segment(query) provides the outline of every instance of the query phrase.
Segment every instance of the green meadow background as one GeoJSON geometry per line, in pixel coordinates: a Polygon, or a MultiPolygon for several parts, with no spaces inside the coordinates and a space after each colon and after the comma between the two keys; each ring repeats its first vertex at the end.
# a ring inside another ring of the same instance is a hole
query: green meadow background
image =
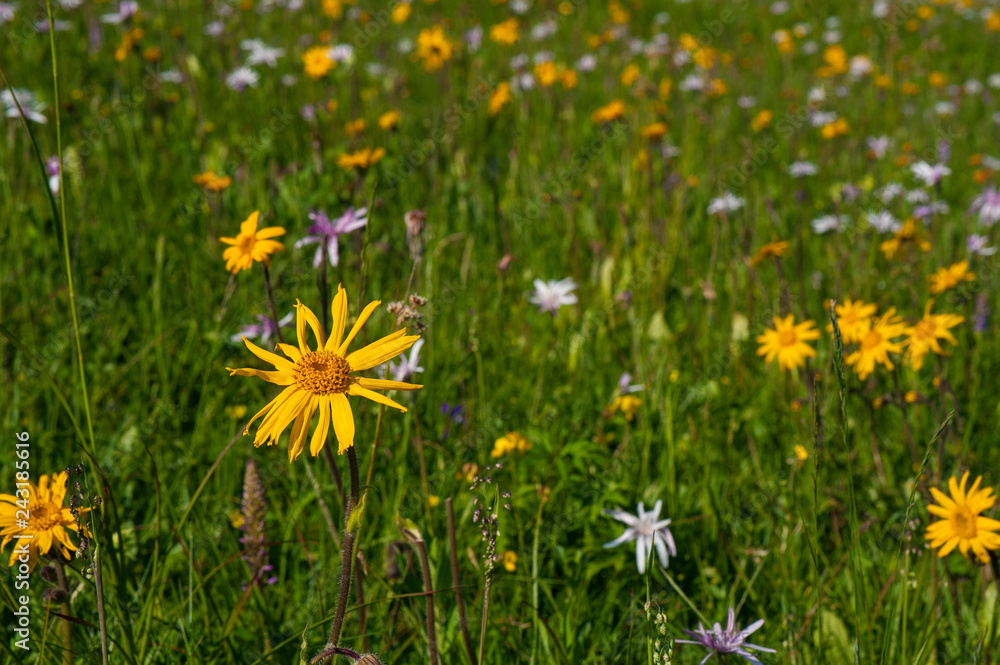
{"type": "MultiPolygon", "coordinates": [[[[416,553],[401,541],[396,516],[415,521],[428,544],[441,663],[466,663],[450,567],[445,498],[454,500],[462,591],[477,651],[481,624],[485,546],[472,504],[509,490],[511,509],[500,511],[497,551],[517,554],[513,572],[498,562],[491,588],[483,662],[646,663],[653,615],[664,614],[672,637],[736,608],[740,626],[765,618],[753,641],[778,650],[763,663],[987,663],[997,654],[997,592],[990,571],[955,554],[940,560],[924,546],[928,489],[967,469],[996,485],[999,348],[993,316],[979,333],[972,328],[978,295],[996,310],[997,259],[966,256],[965,237],[978,228],[967,206],[981,190],[971,157],[998,154],[997,91],[962,95],[953,115],[939,116],[933,104],[956,97],[926,83],[933,70],[955,84],[989,79],[1000,44],[973,4],[970,16],[943,2],[924,20],[914,4],[894,3],[891,19],[873,19],[870,3],[795,3],[781,16],[757,2],[632,3],[629,22],[615,27],[605,2],[535,3],[521,16],[521,42],[507,47],[489,41],[489,27],[514,15],[506,3],[414,0],[412,16],[400,25],[387,20],[389,5],[360,3],[370,16],[331,19],[311,0],[299,12],[233,9],[221,37],[202,34],[218,9],[191,1],[141,4],[142,38],[121,62],[113,56],[127,27],[100,23],[108,2],[54,11],[70,28],[55,34],[59,100],[53,91],[50,41],[33,27],[45,6],[24,2],[0,39],[0,66],[7,81],[46,102],[48,123],[30,125],[42,159],[57,153],[55,106],[61,114],[66,229],[52,209],[30,136],[16,116],[0,125],[0,349],[4,426],[0,492],[12,492],[15,432],[30,432],[32,477],[82,465],[71,481],[94,508],[111,663],[297,663],[304,630],[310,656],[323,646],[336,602],[341,556],[317,496],[342,537],[344,499],[321,457],[288,462],[284,446],[254,448],[248,436],[220,455],[247,419],[277,393],[271,384],[230,376],[224,367],[261,366],[231,335],[269,309],[260,267],[228,278],[219,241],[255,210],[288,232],[270,267],[279,317],[299,301],[323,309],[312,247],[292,248],[309,225],[308,209],[371,205],[369,227],[340,240],[340,265],[328,277],[348,289],[352,319],[370,299],[384,302],[362,333],[369,342],[394,329],[385,305],[411,290],[427,298],[420,391],[398,397],[411,411],[385,413],[360,533],[364,626],[353,594],[342,644],[392,663],[428,663],[423,585],[416,553]],[[919,319],[929,295],[927,274],[969,257],[978,278],[940,297],[934,310],[965,315],[951,357],[929,356],[922,371],[880,368],[864,383],[847,366],[840,386],[834,340],[825,331],[829,299],[859,298],[919,319]],[[932,251],[889,262],[862,221],[877,188],[891,181],[916,186],[900,155],[934,162],[941,139],[950,143],[952,173],[933,194],[952,209],[932,220],[932,251]],[[632,545],[603,549],[623,528],[601,511],[660,500],[677,544],[677,558],[641,577],[632,545]],[[249,575],[235,526],[247,459],[257,460],[266,489],[268,554],[278,581],[243,593],[249,575]],[[579,73],[579,86],[523,89],[494,117],[486,109],[491,90],[512,76],[511,58],[542,50],[567,67],[593,52],[597,69],[579,73]],[[682,32],[723,54],[710,73],[729,87],[721,97],[678,89],[693,66],[631,52],[628,41],[658,32],[669,34],[672,53],[682,32]],[[785,374],[756,355],[756,336],[789,311],[825,330],[806,369],[785,374]],[[865,54],[893,84],[819,78],[826,18],[839,17],[840,42],[849,55],[865,54]],[[239,94],[223,81],[242,61],[240,40],[253,38],[288,50],[275,69],[259,66],[260,82],[239,94]],[[444,25],[457,50],[445,69],[428,73],[398,46],[432,25],[444,25]],[[302,74],[301,53],[324,37],[355,46],[355,61],[314,82],[302,74]],[[579,302],[551,317],[527,302],[534,278],[576,280],[579,302]],[[828,141],[808,121],[806,92],[820,84],[849,134],[828,141]],[[606,412],[625,371],[645,387],[634,420],[606,412]],[[362,177],[336,166],[340,153],[383,146],[387,157],[362,177]],[[402,216],[415,208],[427,212],[423,257],[414,270],[402,216]],[[835,211],[856,221],[844,234],[815,235],[808,222],[835,211]],[[494,440],[516,430],[531,442],[529,452],[492,458],[494,440]],[[743,210],[709,217],[705,208],[726,189],[747,200],[743,210]],[[191,179],[209,168],[234,180],[221,194],[204,193],[191,179]],[[790,240],[789,256],[753,266],[749,258],[763,243],[790,240]],[[471,491],[462,467],[498,462],[491,485],[471,491]],[[771,34],[809,24],[794,54],[781,54],[771,34]],[[615,98],[628,108],[622,120],[598,127],[590,114],[615,98]],[[864,139],[885,134],[893,139],[887,158],[870,159],[864,139]],[[670,127],[661,145],[644,140],[639,129],[660,119],[670,127]],[[800,158],[820,167],[811,178],[792,180],[786,167],[800,158]],[[462,43],[462,33],[478,24],[487,31],[476,53],[462,43]],[[535,43],[527,32],[544,19],[556,22],[555,35],[535,43]],[[382,131],[376,119],[394,108],[402,113],[397,131],[382,131]],[[774,113],[770,128],[754,133],[750,121],[765,107],[774,113]],[[160,82],[155,74],[172,67],[186,75],[183,83],[160,82]],[[860,185],[860,202],[842,202],[844,183],[860,185]],[[633,61],[642,73],[631,87],[619,78],[633,61]],[[349,138],[343,125],[361,117],[369,127],[349,138]],[[464,407],[462,422],[451,422],[444,405],[464,407]],[[149,46],[161,49],[158,63],[141,57],[149,46]]],[[[13,664],[69,663],[58,618],[46,614],[45,581],[32,574],[32,651],[13,648],[13,572],[3,571],[2,659],[13,664]]],[[[102,662],[94,575],[77,559],[69,571],[72,663],[102,662]]],[[[371,461],[379,408],[353,401],[362,476],[371,461]]],[[[673,663],[700,663],[704,650],[680,645],[673,663]]]]}

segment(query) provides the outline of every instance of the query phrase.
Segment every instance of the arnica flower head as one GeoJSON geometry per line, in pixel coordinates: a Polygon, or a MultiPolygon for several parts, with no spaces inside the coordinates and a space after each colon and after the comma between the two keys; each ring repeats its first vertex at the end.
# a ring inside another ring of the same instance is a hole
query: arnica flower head
{"type": "Polygon", "coordinates": [[[318,244],[312,265],[317,268],[321,265],[325,253],[332,267],[337,267],[339,260],[339,236],[363,228],[367,223],[367,208],[363,207],[355,210],[352,206],[342,215],[332,221],[323,210],[310,211],[308,217],[314,223],[306,231],[307,235],[293,245],[297,248],[312,244],[318,244]]]}
{"type": "Polygon", "coordinates": [[[641,406],[643,400],[633,395],[621,395],[614,398],[607,411],[610,416],[620,411],[625,417],[628,422],[633,421],[641,406]]]}
{"type": "Polygon", "coordinates": [[[781,370],[793,370],[803,365],[806,358],[816,357],[816,350],[806,342],[820,338],[820,332],[815,329],[815,324],[811,319],[795,325],[793,313],[783,318],[774,316],[774,328],[766,331],[756,339],[760,345],[757,351],[757,356],[765,356],[765,362],[772,362],[776,357],[781,370]]]}
{"type": "Polygon", "coordinates": [[[494,116],[498,114],[503,107],[511,101],[510,83],[503,80],[491,94],[488,103],[488,112],[490,116],[494,116]]]}
{"type": "Polygon", "coordinates": [[[614,100],[608,104],[595,110],[592,114],[592,121],[596,124],[606,124],[622,117],[625,111],[625,104],[620,100],[614,100]]]}
{"type": "Polygon", "coordinates": [[[315,46],[310,48],[303,54],[302,59],[304,67],[304,73],[314,80],[319,80],[337,66],[337,62],[331,57],[330,47],[326,46],[315,46]]]}
{"type": "Polygon", "coordinates": [[[515,18],[511,18],[494,25],[490,28],[489,35],[490,39],[494,42],[503,45],[511,45],[518,41],[519,35],[519,21],[515,18]]]}
{"type": "Polygon", "coordinates": [[[237,237],[219,237],[220,241],[231,246],[223,252],[223,257],[226,261],[226,269],[234,274],[252,267],[254,262],[260,262],[269,268],[271,255],[284,250],[284,244],[271,239],[285,234],[285,229],[281,227],[269,227],[257,230],[259,211],[255,211],[241,224],[240,231],[237,237]]]}
{"type": "MultiPolygon", "coordinates": [[[[70,539],[67,530],[78,531],[79,527],[71,509],[63,505],[69,475],[65,472],[40,476],[38,484],[29,483],[26,497],[24,489],[19,489],[15,495],[0,494],[0,535],[4,536],[0,547],[0,552],[18,536],[27,536],[23,539],[18,539],[17,543],[27,543],[29,571],[34,569],[40,554],[48,554],[54,545],[67,560],[77,548],[70,539]],[[17,512],[28,513],[27,525],[23,526],[24,521],[17,512]]],[[[21,553],[16,545],[9,559],[9,566],[17,565],[21,553]]],[[[90,508],[80,508],[80,512],[87,512],[90,508]]]]}
{"type": "Polygon", "coordinates": [[[435,71],[441,69],[452,57],[454,49],[454,44],[447,36],[441,26],[435,26],[423,30],[418,34],[415,54],[422,62],[426,71],[435,71]]]}
{"type": "Polygon", "coordinates": [[[905,333],[908,337],[902,344],[907,347],[906,359],[914,370],[921,370],[924,358],[931,351],[939,355],[949,355],[950,353],[941,347],[938,340],[945,340],[956,346],[958,341],[948,330],[958,325],[965,320],[963,316],[954,314],[930,314],[934,302],[932,298],[926,305],[923,317],[912,326],[907,328],[905,333]]]}
{"type": "Polygon", "coordinates": [[[930,285],[930,289],[933,294],[937,295],[956,286],[963,281],[971,281],[975,279],[975,274],[968,270],[969,265],[969,261],[960,261],[946,268],[941,268],[936,272],[929,276],[930,285]]]}
{"type": "Polygon", "coordinates": [[[353,374],[381,364],[399,355],[412,346],[419,336],[405,336],[406,329],[401,329],[352,353],[346,350],[380,302],[375,301],[366,306],[345,338],[348,304],[346,291],[339,286],[331,307],[332,335],[327,339],[315,314],[305,305],[297,303],[297,346],[279,343],[277,347],[287,358],[265,350],[244,339],[244,343],[253,354],[276,367],[267,371],[250,368],[228,369],[232,375],[256,376],[285,389],[256,414],[247,426],[246,435],[253,422],[264,416],[254,438],[255,445],[276,443],[287,428],[292,426],[289,442],[289,460],[294,460],[303,450],[312,416],[319,412],[319,422],[310,441],[310,453],[316,457],[325,444],[331,423],[342,454],[354,444],[355,425],[348,396],[359,396],[406,412],[404,407],[374,390],[416,390],[424,386],[388,380],[359,377],[353,374]],[[314,351],[307,339],[307,326],[318,343],[314,351]]]}
{"type": "Polygon", "coordinates": [[[763,245],[754,255],[751,260],[751,265],[755,267],[769,258],[777,258],[787,256],[789,252],[789,241],[775,241],[763,245]]]}
{"type": "Polygon", "coordinates": [[[907,220],[896,230],[893,238],[880,244],[879,248],[888,260],[893,260],[901,250],[912,246],[924,253],[930,251],[932,245],[925,231],[914,222],[913,218],[907,220]]]}
{"type": "Polygon", "coordinates": [[[745,659],[754,665],[761,665],[759,659],[747,649],[769,653],[776,653],[775,649],[770,649],[747,642],[747,638],[756,631],[764,624],[764,620],[760,619],[741,630],[736,624],[734,608],[730,607],[728,613],[727,627],[723,629],[720,623],[716,622],[710,630],[706,630],[700,622],[697,631],[683,630],[693,640],[675,640],[679,644],[696,644],[704,647],[710,652],[700,663],[704,663],[712,656],[718,654],[735,654],[745,659]]]}
{"type": "Polygon", "coordinates": [[[341,154],[337,159],[337,165],[346,170],[359,169],[365,169],[369,168],[380,161],[385,156],[386,152],[384,148],[379,147],[374,149],[370,148],[363,149],[350,153],[341,154]]]}
{"type": "Polygon", "coordinates": [[[971,488],[965,491],[970,472],[965,471],[959,484],[953,476],[949,480],[950,497],[936,488],[930,489],[932,495],[939,505],[928,505],[928,512],[944,519],[928,525],[924,539],[930,541],[931,548],[939,548],[938,557],[944,557],[958,547],[962,555],[968,555],[970,548],[981,563],[989,563],[988,550],[1000,549],[1000,535],[994,532],[1000,530],[1000,521],[981,516],[981,513],[991,508],[997,500],[991,487],[980,489],[981,476],[977,477],[971,488]]]}
{"type": "Polygon", "coordinates": [[[491,454],[492,458],[498,458],[510,453],[515,452],[522,455],[528,452],[532,445],[523,435],[518,432],[508,432],[504,436],[499,438],[495,441],[493,450],[491,454]]]}
{"type": "Polygon", "coordinates": [[[663,501],[657,500],[651,512],[645,512],[643,501],[638,503],[638,515],[634,516],[620,509],[605,510],[604,514],[624,523],[627,527],[624,533],[612,541],[605,544],[603,548],[610,548],[636,540],[636,564],[639,574],[645,574],[646,564],[655,546],[661,565],[666,568],[669,562],[669,556],[676,556],[675,542],[669,529],[670,519],[659,520],[663,501]]]}
{"type": "MultiPolygon", "coordinates": [[[[876,305],[864,303],[863,301],[846,298],[843,304],[838,304],[834,307],[837,318],[837,324],[840,329],[842,339],[845,344],[851,344],[860,342],[864,324],[869,323],[871,318],[877,311],[876,305]]],[[[825,329],[829,332],[833,333],[833,324],[829,323],[825,329]]]]}
{"type": "Polygon", "coordinates": [[[907,332],[907,325],[897,317],[895,308],[891,308],[873,323],[869,320],[861,325],[859,332],[859,348],[845,358],[845,362],[853,368],[861,380],[865,380],[874,370],[876,363],[882,365],[891,371],[894,367],[888,353],[902,353],[902,343],[894,340],[907,332]]]}
{"type": "Polygon", "coordinates": [[[578,303],[577,297],[573,292],[578,286],[572,278],[566,278],[561,280],[553,280],[543,281],[539,279],[534,280],[535,291],[529,298],[529,302],[538,306],[541,312],[550,312],[554,317],[562,305],[570,305],[578,303]]]}
{"type": "Polygon", "coordinates": [[[194,182],[208,191],[216,192],[220,192],[229,187],[232,183],[232,178],[228,176],[220,176],[210,170],[192,177],[194,182]]]}

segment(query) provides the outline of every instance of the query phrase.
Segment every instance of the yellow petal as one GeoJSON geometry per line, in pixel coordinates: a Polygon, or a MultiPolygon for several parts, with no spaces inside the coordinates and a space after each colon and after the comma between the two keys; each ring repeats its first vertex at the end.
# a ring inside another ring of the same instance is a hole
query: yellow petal
{"type": "Polygon", "coordinates": [[[389,380],[366,378],[362,377],[358,379],[357,384],[364,388],[375,390],[402,390],[407,391],[420,389],[424,386],[420,384],[413,384],[389,380]]]}
{"type": "Polygon", "coordinates": [[[273,365],[279,370],[286,371],[294,371],[294,364],[290,361],[274,353],[260,348],[250,341],[244,336],[242,339],[249,350],[260,359],[273,365]]]}
{"type": "Polygon", "coordinates": [[[249,377],[254,376],[261,378],[270,383],[285,386],[291,385],[295,381],[293,372],[283,371],[267,371],[250,368],[225,368],[231,372],[231,376],[236,375],[249,377]]]}
{"type": "Polygon", "coordinates": [[[363,348],[348,355],[346,359],[353,371],[359,371],[373,367],[395,357],[409,348],[420,336],[404,336],[405,328],[368,345],[363,348]]]}
{"type": "Polygon", "coordinates": [[[360,331],[374,310],[379,306],[381,301],[376,300],[368,304],[361,313],[348,335],[338,347],[337,353],[342,356],[346,353],[346,349],[360,331]]]}
{"type": "Polygon", "coordinates": [[[331,326],[330,335],[325,347],[325,351],[336,351],[340,345],[343,337],[346,321],[348,302],[346,291],[342,286],[338,284],[338,291],[331,305],[331,326]]]}
{"type": "Polygon", "coordinates": [[[381,394],[362,387],[357,384],[353,384],[349,389],[348,394],[358,396],[364,397],[370,400],[399,410],[405,413],[407,409],[391,399],[381,394]]]}
{"type": "Polygon", "coordinates": [[[346,395],[341,392],[330,396],[331,418],[339,446],[338,454],[342,454],[354,444],[355,426],[352,411],[346,395]]]}
{"type": "Polygon", "coordinates": [[[316,316],[308,307],[297,301],[296,305],[297,309],[297,316],[296,327],[299,346],[303,354],[310,353],[312,348],[307,344],[305,335],[307,324],[311,328],[318,343],[317,349],[321,349],[324,347],[325,339],[316,316]]]}
{"type": "Polygon", "coordinates": [[[319,422],[310,442],[310,452],[312,456],[316,457],[325,445],[328,436],[329,426],[331,421],[330,414],[330,398],[326,396],[319,398],[319,422]]]}
{"type": "Polygon", "coordinates": [[[241,223],[240,234],[246,236],[253,236],[256,231],[258,223],[259,211],[254,211],[245,221],[241,223]]]}

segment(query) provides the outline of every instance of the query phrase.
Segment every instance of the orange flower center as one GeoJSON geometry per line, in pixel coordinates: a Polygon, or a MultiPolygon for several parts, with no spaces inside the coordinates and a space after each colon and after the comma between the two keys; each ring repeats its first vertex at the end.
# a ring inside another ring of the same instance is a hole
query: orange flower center
{"type": "Polygon", "coordinates": [[[958,505],[955,509],[951,517],[951,521],[954,533],[961,538],[970,540],[977,538],[976,516],[967,505],[958,505]]]}
{"type": "Polygon", "coordinates": [[[295,386],[302,390],[320,396],[335,393],[346,393],[352,382],[351,369],[346,359],[336,353],[325,351],[316,351],[304,355],[296,365],[295,386]]]}
{"type": "Polygon", "coordinates": [[[866,351],[871,351],[879,347],[883,343],[884,339],[882,334],[876,330],[872,330],[866,334],[861,343],[862,349],[866,351]]]}
{"type": "Polygon", "coordinates": [[[251,254],[257,241],[255,235],[240,235],[238,238],[240,249],[246,254],[251,254]]]}
{"type": "Polygon", "coordinates": [[[915,324],[914,328],[915,334],[914,336],[923,339],[932,339],[936,336],[937,326],[936,322],[932,319],[922,319],[915,324]]]}
{"type": "Polygon", "coordinates": [[[794,329],[788,329],[778,333],[778,343],[783,347],[788,347],[794,345],[798,340],[797,335],[794,329]]]}
{"type": "Polygon", "coordinates": [[[29,529],[34,532],[40,532],[49,530],[62,523],[62,518],[61,509],[56,505],[49,503],[42,503],[40,504],[33,504],[30,508],[30,512],[29,529]]]}

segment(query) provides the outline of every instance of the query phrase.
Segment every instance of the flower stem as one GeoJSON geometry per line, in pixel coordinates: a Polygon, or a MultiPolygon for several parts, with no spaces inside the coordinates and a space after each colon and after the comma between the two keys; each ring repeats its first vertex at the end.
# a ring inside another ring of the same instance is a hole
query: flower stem
{"type": "MultiPolygon", "coordinates": [[[[61,620],[62,627],[63,647],[63,661],[64,665],[72,665],[73,661],[72,638],[72,623],[63,617],[61,620]]],[[[65,569],[65,565],[61,559],[57,557],[54,560],[57,577],[58,588],[62,590],[68,597],[69,593],[66,583],[65,569]]],[[[71,611],[68,601],[64,601],[61,605],[61,611],[64,616],[71,616],[71,611]]]]}
{"type": "Polygon", "coordinates": [[[438,665],[438,655],[436,639],[433,595],[434,591],[428,555],[425,542],[421,538],[415,544],[420,561],[426,599],[426,618],[428,645],[429,645],[430,665],[438,665]]]}
{"type": "Polygon", "coordinates": [[[482,665],[484,656],[488,614],[489,600],[492,578],[492,567],[488,567],[485,578],[484,594],[479,651],[478,665],[482,665]]]}
{"type": "Polygon", "coordinates": [[[464,601],[461,590],[460,572],[458,560],[457,543],[453,505],[452,500],[449,496],[445,501],[447,520],[452,578],[459,620],[464,646],[471,665],[477,662],[470,635],[464,601]]]}
{"type": "Polygon", "coordinates": [[[343,626],[348,601],[350,595],[354,554],[354,547],[357,531],[349,526],[352,511],[357,507],[360,500],[360,488],[358,462],[355,450],[352,445],[347,451],[350,474],[350,495],[347,502],[345,513],[345,536],[342,542],[342,566],[337,607],[328,643],[327,648],[337,648],[343,626]]]}
{"type": "Polygon", "coordinates": [[[276,337],[280,343],[284,343],[280,327],[279,320],[277,316],[275,303],[272,290],[269,268],[266,263],[262,263],[263,268],[267,294],[272,318],[276,331],[276,337]]]}

